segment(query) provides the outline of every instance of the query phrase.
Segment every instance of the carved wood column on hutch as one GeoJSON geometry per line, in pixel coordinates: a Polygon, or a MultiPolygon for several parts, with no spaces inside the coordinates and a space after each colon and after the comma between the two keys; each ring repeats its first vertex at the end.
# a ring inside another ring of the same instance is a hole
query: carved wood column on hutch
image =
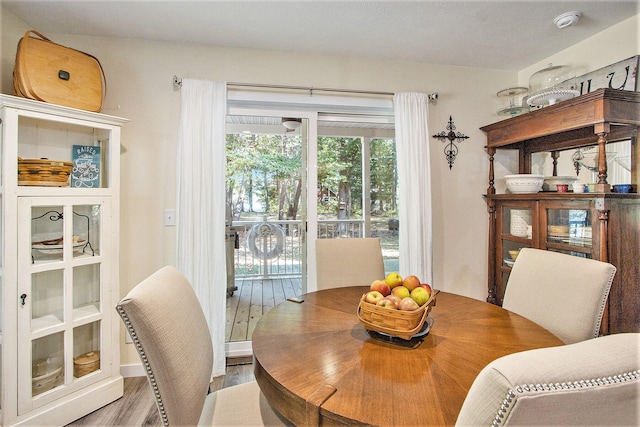
{"type": "Polygon", "coordinates": [[[0,335],[1,375],[0,422],[3,426],[18,425],[65,425],[121,397],[123,393],[123,379],[120,374],[119,319],[114,308],[119,296],[119,237],[120,131],[125,119],[0,94],[0,235],[2,242],[0,249],[0,335]],[[56,162],[29,170],[18,167],[19,157],[35,163],[44,157],[56,162]],[[58,166],[75,161],[70,185],[59,175],[58,166]]]}
{"type": "Polygon", "coordinates": [[[489,215],[488,294],[487,301],[501,305],[510,270],[508,251],[524,247],[531,247],[562,252],[609,262],[617,267],[602,325],[602,333],[640,332],[640,206],[638,160],[640,153],[637,137],[640,126],[640,93],[610,89],[599,89],[593,92],[528,113],[482,127],[487,137],[487,150],[490,164],[486,199],[489,215]],[[531,173],[531,154],[550,151],[555,160],[558,151],[598,146],[598,176],[595,193],[572,193],[541,192],[534,194],[496,194],[493,161],[497,149],[518,150],[518,173],[531,173]],[[625,194],[612,193],[607,178],[606,144],[623,140],[631,140],[631,173],[632,193],[625,194]],[[530,220],[531,229],[524,232],[512,226],[512,220],[522,216],[530,220]]]}

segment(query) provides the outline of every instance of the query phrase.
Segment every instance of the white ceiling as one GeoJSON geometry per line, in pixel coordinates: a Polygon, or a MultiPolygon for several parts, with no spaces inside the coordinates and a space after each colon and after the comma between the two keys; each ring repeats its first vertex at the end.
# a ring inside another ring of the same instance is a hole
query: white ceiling
{"type": "MultiPolygon", "coordinates": [[[[211,45],[321,54],[373,57],[383,59],[516,71],[523,69],[611,26],[639,13],[639,1],[538,1],[498,1],[311,1],[307,0],[289,1],[235,1],[73,0],[0,0],[4,7],[40,32],[200,43],[211,45]],[[576,10],[584,13],[577,25],[559,30],[552,21],[557,15],[576,10]]],[[[630,43],[636,43],[637,35],[630,34],[630,43]]]]}

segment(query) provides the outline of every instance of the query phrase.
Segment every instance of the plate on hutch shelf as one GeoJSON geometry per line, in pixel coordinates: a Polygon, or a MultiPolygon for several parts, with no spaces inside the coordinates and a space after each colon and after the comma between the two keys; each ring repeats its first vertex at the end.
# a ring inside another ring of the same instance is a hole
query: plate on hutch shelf
{"type": "MultiPolygon", "coordinates": [[[[50,244],[42,242],[32,242],[32,249],[40,251],[44,253],[54,254],[55,253],[61,253],[63,249],[63,244],[50,244]]],[[[87,243],[86,240],[80,240],[73,243],[74,250],[78,250],[82,248],[87,243]]]]}

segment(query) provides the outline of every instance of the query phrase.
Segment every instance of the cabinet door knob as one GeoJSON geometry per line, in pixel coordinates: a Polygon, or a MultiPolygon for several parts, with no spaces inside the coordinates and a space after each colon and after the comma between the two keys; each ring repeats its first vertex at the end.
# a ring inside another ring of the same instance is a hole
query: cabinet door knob
{"type": "Polygon", "coordinates": [[[25,305],[25,301],[27,297],[27,294],[24,294],[24,293],[20,295],[21,303],[22,307],[23,306],[25,305]]]}

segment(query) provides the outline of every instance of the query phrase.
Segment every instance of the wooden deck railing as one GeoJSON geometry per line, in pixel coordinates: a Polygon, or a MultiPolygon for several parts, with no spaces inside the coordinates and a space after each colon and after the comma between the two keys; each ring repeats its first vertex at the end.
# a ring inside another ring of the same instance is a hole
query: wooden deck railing
{"type": "MultiPolygon", "coordinates": [[[[238,233],[238,246],[234,252],[235,277],[301,276],[302,271],[301,266],[303,237],[302,222],[298,220],[269,220],[267,221],[234,221],[232,229],[238,233]]],[[[357,238],[363,236],[364,220],[318,220],[318,238],[357,238]]]]}

